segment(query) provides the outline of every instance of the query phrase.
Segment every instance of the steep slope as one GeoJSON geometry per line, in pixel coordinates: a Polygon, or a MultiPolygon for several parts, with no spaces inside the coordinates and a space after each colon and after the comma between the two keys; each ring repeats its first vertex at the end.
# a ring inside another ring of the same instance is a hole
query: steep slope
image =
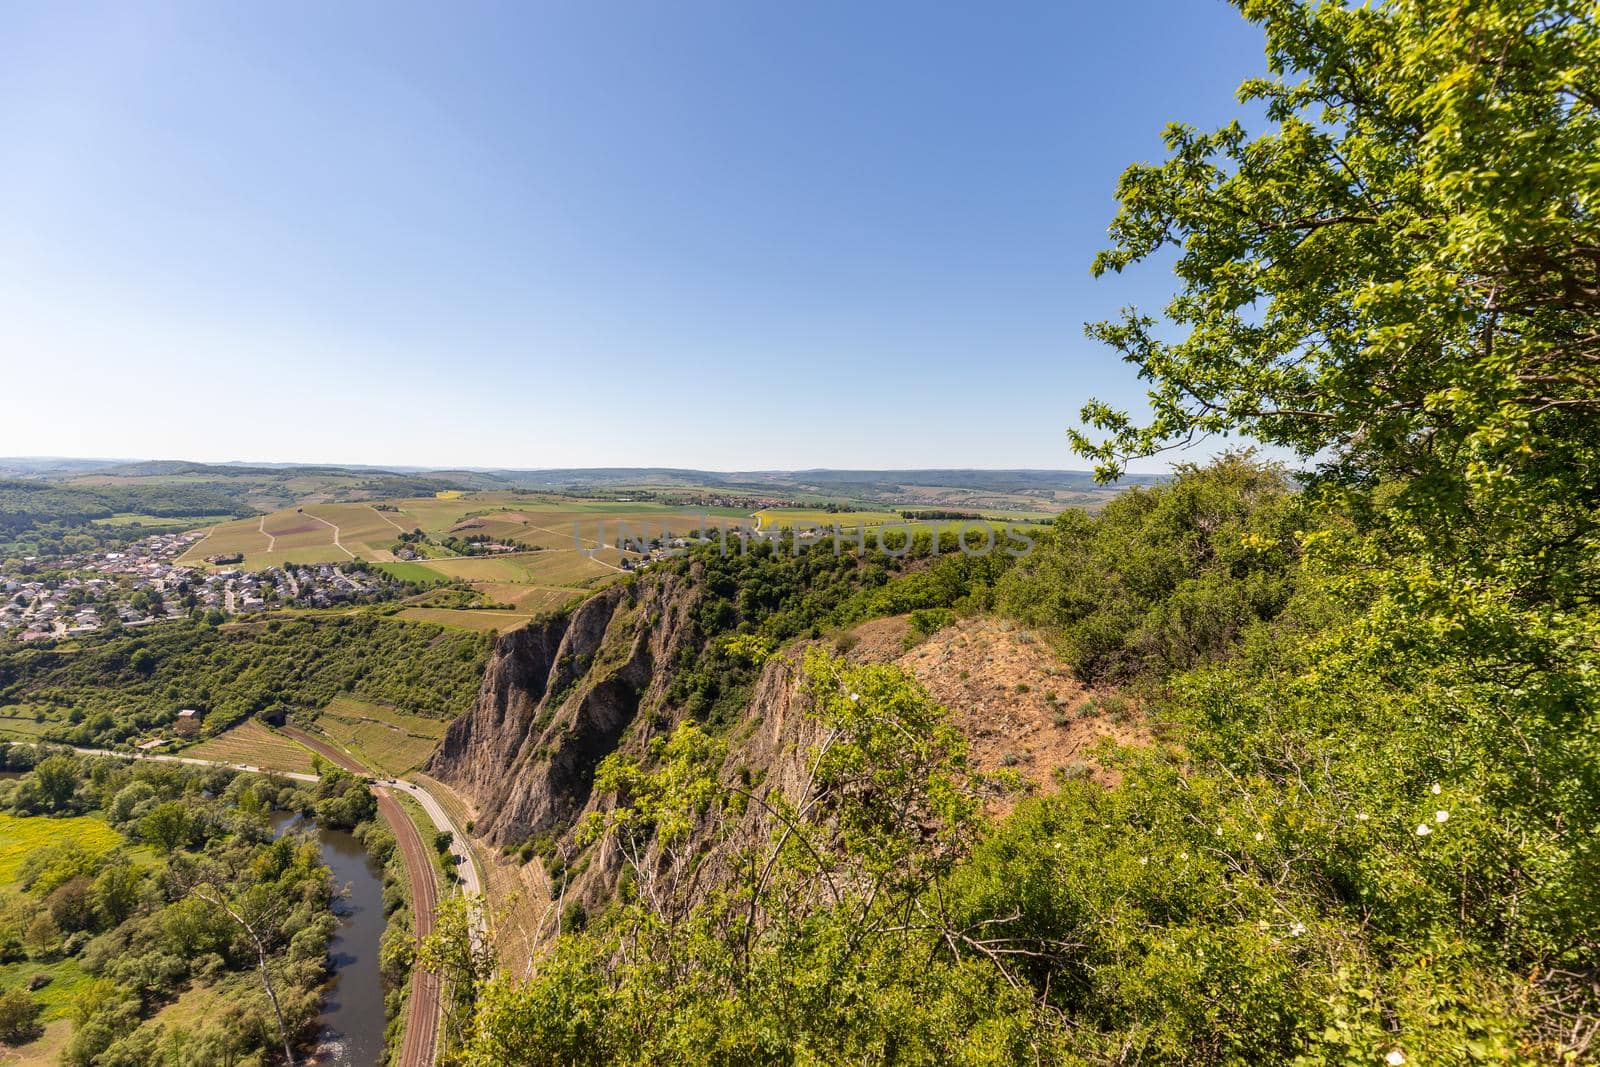
{"type": "MultiPolygon", "coordinates": [[[[672,685],[706,639],[695,620],[702,593],[692,572],[648,574],[596,594],[573,611],[500,638],[473,709],[453,722],[425,770],[462,794],[478,811],[473,833],[501,863],[541,857],[550,873],[549,895],[593,909],[611,898],[623,861],[606,848],[580,850],[575,831],[586,816],[611,802],[593,791],[595,769],[613,751],[643,756],[652,740],[669,734],[686,715],[672,685]]],[[[1142,740],[1129,708],[1092,701],[1033,636],[986,617],[964,620],[919,642],[909,639],[905,617],[874,620],[835,638],[853,660],[898,663],[952,710],[954,724],[969,736],[975,765],[985,771],[1007,769],[1049,791],[1058,773],[1097,775],[1091,747],[1103,737],[1135,742],[1142,740]]],[[[725,732],[730,745],[723,776],[796,797],[803,790],[814,729],[794,668],[803,643],[767,661],[725,732]]],[[[719,878],[721,856],[712,848],[697,861],[697,883],[719,878]]],[[[1015,794],[996,793],[990,806],[996,813],[1009,809],[1015,794]]]]}
{"type": "MultiPolygon", "coordinates": [[[[692,633],[690,614],[695,598],[683,580],[669,577],[610,588],[588,599],[571,612],[501,637],[491,658],[475,707],[452,723],[425,770],[474,800],[481,814],[474,832],[493,845],[516,844],[537,835],[557,836],[566,831],[588,803],[595,768],[604,757],[619,748],[642,708],[659,708],[670,673],[656,666],[673,662],[692,633]]],[[[652,734],[651,723],[628,735],[628,744],[640,747],[652,734]]]]}

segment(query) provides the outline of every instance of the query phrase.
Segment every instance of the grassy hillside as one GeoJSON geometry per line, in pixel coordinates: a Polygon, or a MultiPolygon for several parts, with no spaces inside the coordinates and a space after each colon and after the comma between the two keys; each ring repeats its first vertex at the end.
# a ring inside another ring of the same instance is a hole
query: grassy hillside
{"type": "Polygon", "coordinates": [[[89,639],[70,649],[49,650],[12,646],[0,647],[0,715],[20,713],[31,732],[78,744],[103,744],[132,739],[156,730],[169,730],[179,708],[192,707],[205,712],[205,731],[210,735],[247,716],[273,708],[314,713],[341,695],[392,705],[416,716],[444,719],[466,710],[476,692],[489,647],[482,635],[432,625],[358,614],[298,618],[226,625],[174,623],[133,635],[89,639]]]}

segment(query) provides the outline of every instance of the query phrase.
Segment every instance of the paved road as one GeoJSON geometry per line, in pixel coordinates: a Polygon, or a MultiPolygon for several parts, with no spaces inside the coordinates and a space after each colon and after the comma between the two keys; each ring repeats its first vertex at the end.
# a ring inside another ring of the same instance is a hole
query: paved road
{"type": "MultiPolygon", "coordinates": [[[[298,781],[318,782],[318,775],[296,772],[274,771],[250,764],[224,762],[156,753],[138,753],[71,746],[74,751],[80,754],[102,756],[132,760],[148,760],[178,763],[196,766],[220,767],[253,773],[272,774],[298,781]]],[[[18,744],[26,742],[10,742],[18,744]]]]}
{"type": "Polygon", "coordinates": [[[466,847],[465,838],[456,829],[442,806],[433,795],[423,788],[407,780],[391,779],[383,783],[410,794],[423,808],[437,829],[450,831],[453,836],[451,851],[457,859],[457,869],[461,880],[463,893],[470,897],[481,896],[483,890],[477,869],[466,847]]]}

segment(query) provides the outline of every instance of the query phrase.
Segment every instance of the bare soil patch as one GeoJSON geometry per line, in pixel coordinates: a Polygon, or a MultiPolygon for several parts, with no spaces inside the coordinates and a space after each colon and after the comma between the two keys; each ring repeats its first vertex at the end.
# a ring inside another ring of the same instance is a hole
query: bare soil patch
{"type": "Polygon", "coordinates": [[[303,521],[287,527],[277,528],[268,531],[272,536],[282,538],[313,532],[327,528],[325,523],[313,520],[309,521],[303,521]]]}
{"type": "MultiPolygon", "coordinates": [[[[869,621],[853,630],[857,642],[848,652],[852,660],[896,663],[915,677],[952,715],[955,723],[969,739],[972,762],[986,773],[1008,768],[1035,784],[1043,794],[1058,790],[1060,776],[1089,778],[1107,785],[1115,784],[1116,775],[1096,762],[1092,751],[1104,740],[1135,745],[1149,743],[1150,736],[1141,714],[1115,690],[1086,688],[1037,635],[1003,620],[985,616],[960,620],[906,649],[909,621],[901,616],[869,621]]],[[[996,809],[1005,810],[1010,803],[998,803],[996,809]]]]}

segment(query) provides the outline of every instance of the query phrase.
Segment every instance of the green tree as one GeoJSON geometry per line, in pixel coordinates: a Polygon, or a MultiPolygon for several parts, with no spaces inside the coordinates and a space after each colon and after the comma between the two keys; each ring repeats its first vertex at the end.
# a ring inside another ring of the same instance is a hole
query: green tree
{"type": "Polygon", "coordinates": [[[117,926],[132,914],[138,902],[142,878],[138,868],[130,864],[120,863],[110,863],[96,877],[93,886],[93,900],[102,920],[109,927],[117,926]]]}
{"type": "Polygon", "coordinates": [[[23,941],[30,955],[36,958],[46,958],[55,953],[60,944],[61,932],[48,910],[40,910],[29,924],[23,936],[23,941]]]}
{"type": "MultiPolygon", "coordinates": [[[[1289,0],[1237,0],[1242,12],[1266,31],[1270,75],[1245,81],[1240,96],[1265,107],[1266,129],[1253,137],[1238,121],[1212,132],[1169,126],[1166,162],[1133,166],[1121,177],[1113,247],[1096,258],[1094,272],[1119,271],[1173,247],[1181,288],[1165,309],[1173,333],[1137,310],[1091,328],[1150,380],[1154,418],[1143,426],[1100,402],[1085,407],[1086,421],[1110,435],[1099,441],[1074,430],[1074,444],[1114,474],[1128,456],[1147,455],[1204,434],[1242,432],[1313,456],[1331,449],[1330,463],[1347,474],[1375,472],[1494,485],[1507,478],[1528,481],[1549,449],[1586,436],[1600,410],[1600,343],[1591,326],[1600,309],[1600,177],[1593,163],[1600,132],[1600,23],[1589,4],[1567,0],[1396,0],[1362,7],[1289,0]]],[[[1590,475],[1593,452],[1585,448],[1572,480],[1590,475]]]]}
{"type": "Polygon", "coordinates": [[[35,1022],[41,1007],[29,993],[22,989],[14,988],[0,992],[0,1041],[16,1042],[28,1038],[35,1027],[35,1022]]]}
{"type": "Polygon", "coordinates": [[[79,766],[76,760],[69,756],[56,755],[43,760],[34,768],[32,780],[41,801],[46,810],[58,812],[69,808],[77,787],[79,766]]]}
{"type": "Polygon", "coordinates": [[[173,852],[188,839],[191,827],[190,814],[184,802],[175,800],[155,806],[139,823],[139,832],[141,837],[168,853],[173,852]]]}
{"type": "Polygon", "coordinates": [[[463,1041],[472,1023],[479,994],[497,971],[497,959],[492,944],[481,932],[483,924],[480,904],[460,895],[453,895],[439,903],[434,918],[434,928],[416,947],[415,966],[439,977],[449,993],[443,999],[446,1031],[452,1044],[463,1041]]]}

